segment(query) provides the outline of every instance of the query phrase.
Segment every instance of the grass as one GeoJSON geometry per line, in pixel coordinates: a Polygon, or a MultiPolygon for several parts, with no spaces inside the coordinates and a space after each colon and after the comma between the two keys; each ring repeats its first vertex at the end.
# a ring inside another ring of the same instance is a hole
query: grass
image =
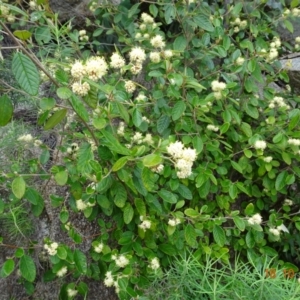
{"type": "Polygon", "coordinates": [[[191,255],[174,259],[171,267],[165,272],[161,278],[155,278],[150,287],[146,290],[144,296],[139,300],[240,300],[244,299],[267,300],[299,300],[300,290],[300,284],[297,278],[285,278],[283,271],[277,270],[275,278],[266,277],[266,270],[273,268],[272,264],[273,260],[265,258],[263,264],[259,267],[252,266],[254,264],[239,262],[237,259],[234,266],[225,265],[208,258],[206,264],[204,265],[191,255]]]}

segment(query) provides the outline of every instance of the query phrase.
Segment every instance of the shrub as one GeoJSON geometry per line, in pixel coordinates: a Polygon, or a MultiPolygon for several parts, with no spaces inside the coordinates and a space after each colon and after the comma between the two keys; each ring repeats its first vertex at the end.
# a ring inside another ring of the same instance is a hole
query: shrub
{"type": "MultiPolygon", "coordinates": [[[[93,6],[95,19],[87,22],[91,27],[84,29],[70,29],[71,25],[58,28],[57,16],[45,13],[43,4],[36,10],[28,12],[3,3],[10,11],[2,14],[5,21],[13,21],[13,27],[19,28],[29,16],[34,21],[29,29],[11,32],[2,20],[1,26],[18,44],[22,50],[13,54],[12,71],[21,89],[31,95],[38,95],[40,83],[39,69],[51,82],[58,98],[46,97],[39,100],[41,112],[38,122],[46,131],[56,127],[62,138],[57,156],[49,172],[43,166],[51,158],[49,150],[45,145],[40,145],[43,150],[38,159],[40,168],[32,173],[48,178],[52,176],[58,186],[67,186],[71,195],[66,198],[51,194],[52,205],[61,209],[60,220],[76,247],[50,240],[41,241],[49,255],[50,269],[45,275],[48,280],[68,274],[74,276],[74,282],[63,285],[60,298],[72,298],[78,293],[85,295],[88,289],[83,281],[75,281],[81,276],[103,279],[106,286],[114,286],[121,299],[130,299],[142,294],[152,276],[160,276],[163,268],[168,268],[171,260],[187,250],[192,251],[199,261],[204,263],[208,254],[214,260],[229,264],[232,252],[241,252],[241,261],[251,260],[257,265],[265,255],[276,257],[279,268],[297,270],[298,257],[294,256],[287,261],[277,253],[294,251],[288,240],[298,234],[300,227],[298,190],[299,178],[299,98],[291,94],[289,87],[280,93],[268,84],[280,79],[288,83],[288,76],[277,60],[280,54],[293,47],[287,42],[282,43],[275,27],[281,22],[291,31],[293,26],[288,19],[299,17],[296,0],[292,2],[291,9],[266,11],[266,5],[258,1],[251,4],[239,2],[227,7],[216,2],[166,1],[149,4],[146,11],[140,11],[140,2],[130,6],[127,0],[117,7],[93,6]],[[97,221],[100,235],[94,239],[89,254],[79,250],[83,239],[68,220],[71,211],[84,215],[90,221],[97,221]],[[25,40],[29,45],[31,36],[40,45],[56,49],[52,58],[44,63],[43,56],[39,59],[17,39],[25,40]],[[99,39],[103,40],[112,33],[119,43],[113,53],[104,53],[99,39]],[[14,22],[9,14],[20,16],[20,22],[14,22]],[[67,58],[62,55],[66,50],[73,56],[67,58]]],[[[31,203],[37,217],[43,212],[44,200],[35,187],[28,187],[27,174],[6,173],[2,175],[10,179],[13,197],[31,203]]],[[[35,266],[28,252],[21,254],[2,266],[2,276],[9,276],[17,262],[24,280],[33,283],[35,279],[35,266]]],[[[10,99],[5,95],[0,98],[4,104],[0,109],[0,125],[6,125],[12,113],[10,99]]],[[[32,145],[32,140],[23,139],[28,146],[32,145]]]]}

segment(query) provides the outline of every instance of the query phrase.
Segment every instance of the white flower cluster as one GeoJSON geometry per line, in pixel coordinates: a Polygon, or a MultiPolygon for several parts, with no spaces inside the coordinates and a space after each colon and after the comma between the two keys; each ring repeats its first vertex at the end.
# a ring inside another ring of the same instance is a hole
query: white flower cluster
{"type": "Polygon", "coordinates": [[[137,226],[140,228],[145,232],[146,230],[151,228],[151,221],[147,220],[146,219],[145,221],[143,216],[140,216],[140,220],[143,222],[137,226]]]}
{"type": "Polygon", "coordinates": [[[300,9],[296,7],[291,10],[290,9],[286,9],[283,13],[283,17],[287,17],[291,16],[296,17],[300,17],[300,9]]]}
{"type": "Polygon", "coordinates": [[[50,244],[46,244],[45,243],[44,248],[48,253],[51,257],[52,256],[56,255],[58,246],[58,243],[54,242],[50,244]]]}
{"type": "Polygon", "coordinates": [[[37,7],[37,5],[36,1],[29,1],[28,6],[29,4],[29,8],[32,10],[35,10],[37,7]]]}
{"type": "Polygon", "coordinates": [[[85,41],[86,43],[89,39],[88,34],[87,36],[86,30],[82,29],[84,30],[80,30],[79,33],[79,40],[81,41],[85,41]]]}
{"type": "Polygon", "coordinates": [[[68,270],[66,266],[62,267],[59,271],[58,270],[56,274],[58,277],[62,277],[67,273],[67,269],[68,270]]]}
{"type": "Polygon", "coordinates": [[[267,147],[267,143],[265,141],[261,140],[256,140],[258,141],[255,141],[254,145],[253,145],[255,149],[259,150],[263,150],[267,147]]]}
{"type": "Polygon", "coordinates": [[[148,24],[152,24],[154,23],[154,19],[148,14],[146,13],[142,13],[141,17],[141,21],[142,19],[143,23],[148,24]]]}
{"type": "Polygon", "coordinates": [[[277,49],[281,47],[281,43],[280,38],[276,37],[274,37],[272,42],[270,44],[270,49],[268,55],[267,53],[266,61],[270,62],[277,58],[279,54],[277,49]]]}
{"type": "MultiPolygon", "coordinates": [[[[149,133],[145,135],[145,137],[143,137],[143,136],[140,132],[136,132],[132,138],[131,139],[132,143],[140,144],[145,143],[149,145],[153,144],[153,139],[151,134],[149,133]]],[[[130,146],[131,148],[131,145],[130,146]]]]}
{"type": "Polygon", "coordinates": [[[125,60],[122,56],[117,53],[113,53],[111,57],[110,67],[111,66],[113,68],[117,69],[121,69],[125,64],[125,60]]]}
{"type": "Polygon", "coordinates": [[[239,65],[243,65],[245,61],[245,58],[241,57],[238,57],[235,61],[236,64],[239,65]]]}
{"type": "Polygon", "coordinates": [[[220,129],[218,128],[220,127],[210,124],[208,125],[207,126],[207,130],[216,132],[220,129]]]}
{"type": "Polygon", "coordinates": [[[72,146],[67,148],[67,153],[72,155],[76,154],[79,149],[79,147],[77,143],[73,143],[70,145],[72,146]]]}
{"type": "Polygon", "coordinates": [[[110,287],[114,285],[114,280],[112,274],[112,273],[113,272],[109,271],[107,273],[106,271],[104,282],[104,284],[106,287],[110,287]]]}
{"type": "Polygon", "coordinates": [[[142,70],[142,65],[143,63],[146,59],[146,55],[145,50],[140,47],[134,47],[129,53],[130,62],[132,63],[131,72],[136,75],[137,74],[142,70]]]}
{"type": "Polygon", "coordinates": [[[153,269],[151,270],[156,270],[160,268],[160,264],[158,258],[156,257],[154,258],[150,261],[149,268],[153,269]]]}
{"type": "Polygon", "coordinates": [[[76,94],[77,94],[81,96],[83,96],[87,95],[90,89],[90,85],[86,82],[77,81],[79,82],[74,82],[72,85],[72,91],[76,94]]]}
{"type": "Polygon", "coordinates": [[[77,200],[76,201],[76,209],[77,207],[78,211],[82,211],[89,207],[91,207],[95,205],[95,203],[85,202],[81,199],[77,200]]]}
{"type": "Polygon", "coordinates": [[[233,21],[229,23],[233,26],[234,26],[234,32],[237,33],[242,29],[246,28],[247,26],[247,22],[246,20],[242,20],[239,18],[237,18],[233,21]]]}
{"type": "Polygon", "coordinates": [[[153,52],[150,52],[149,57],[151,61],[151,62],[155,63],[159,63],[161,60],[160,52],[156,52],[157,51],[153,52]]]}
{"type": "Polygon", "coordinates": [[[112,258],[115,262],[117,266],[121,268],[124,268],[129,264],[129,260],[125,257],[127,256],[122,255],[116,256],[117,255],[112,255],[112,258]]]}
{"type": "Polygon", "coordinates": [[[156,48],[163,48],[165,47],[165,43],[162,36],[161,35],[157,35],[155,36],[152,38],[151,38],[150,42],[153,47],[156,48]]]}
{"type": "Polygon", "coordinates": [[[31,134],[27,134],[23,135],[17,138],[19,139],[16,140],[23,142],[28,143],[33,141],[33,138],[31,134]]]}
{"type": "Polygon", "coordinates": [[[267,156],[269,157],[265,157],[263,158],[264,162],[270,163],[273,159],[273,157],[271,156],[267,156]]]}
{"type": "Polygon", "coordinates": [[[137,97],[134,99],[138,102],[144,102],[147,98],[143,93],[139,93],[137,97]]]}
{"type": "Polygon", "coordinates": [[[6,18],[7,21],[12,23],[15,22],[15,16],[12,14],[11,14],[9,9],[5,4],[0,2],[1,6],[0,4],[0,16],[6,18]]]}
{"type": "Polygon", "coordinates": [[[175,167],[178,169],[177,174],[178,178],[185,178],[189,177],[192,173],[192,167],[193,163],[196,159],[197,155],[195,149],[187,148],[185,148],[183,144],[179,141],[174,142],[176,143],[170,143],[167,149],[168,154],[172,156],[172,157],[175,161],[175,167]]]}
{"type": "Polygon", "coordinates": [[[269,105],[269,108],[275,108],[276,106],[286,108],[290,108],[289,105],[287,105],[284,101],[283,97],[279,97],[278,96],[274,97],[271,101],[269,105]]]}
{"type": "Polygon", "coordinates": [[[68,296],[71,298],[76,296],[78,292],[78,291],[74,289],[68,288],[67,291],[68,296]]]}
{"type": "Polygon", "coordinates": [[[300,36],[299,36],[295,38],[295,49],[299,49],[300,47],[300,36]]]}
{"type": "Polygon", "coordinates": [[[181,223],[181,220],[178,218],[174,218],[176,219],[169,219],[168,224],[170,226],[174,227],[181,223]]]}
{"type": "Polygon", "coordinates": [[[285,199],[284,201],[284,205],[291,206],[293,205],[293,201],[289,199],[285,199]]]}
{"type": "Polygon", "coordinates": [[[94,246],[94,251],[97,253],[101,253],[104,247],[104,244],[102,243],[97,244],[99,245],[94,246]]]}
{"type": "Polygon", "coordinates": [[[295,146],[300,146],[300,139],[296,139],[292,138],[287,140],[288,144],[295,146]]]}
{"type": "Polygon", "coordinates": [[[262,223],[262,219],[261,215],[257,213],[258,214],[253,215],[252,217],[248,219],[248,223],[251,225],[258,224],[256,225],[260,225],[262,223]]]}
{"type": "Polygon", "coordinates": [[[221,99],[222,98],[222,94],[221,92],[226,88],[226,84],[224,82],[220,82],[216,80],[214,80],[213,82],[212,80],[211,87],[214,93],[214,97],[217,99],[221,99]]]}
{"type": "Polygon", "coordinates": [[[151,168],[152,171],[159,174],[164,170],[164,165],[163,164],[159,164],[158,166],[151,168]]]}
{"type": "Polygon", "coordinates": [[[136,85],[133,81],[129,80],[128,80],[126,81],[125,82],[125,90],[129,93],[133,93],[136,89],[136,85]]]}
{"type": "Polygon", "coordinates": [[[83,77],[86,76],[90,79],[96,81],[102,78],[107,72],[108,66],[104,58],[97,56],[88,59],[84,65],[82,61],[77,61],[72,65],[71,72],[72,77],[76,80],[73,84],[72,87],[73,92],[81,96],[85,96],[90,89],[90,85],[86,82],[82,82],[83,77]]]}
{"type": "Polygon", "coordinates": [[[123,136],[124,136],[125,132],[125,124],[124,122],[120,122],[118,126],[117,133],[118,135],[123,136]]]}
{"type": "Polygon", "coordinates": [[[282,225],[275,227],[277,228],[271,228],[269,229],[270,233],[276,236],[280,236],[280,235],[282,231],[285,232],[289,233],[289,231],[284,224],[280,224],[282,225]]]}

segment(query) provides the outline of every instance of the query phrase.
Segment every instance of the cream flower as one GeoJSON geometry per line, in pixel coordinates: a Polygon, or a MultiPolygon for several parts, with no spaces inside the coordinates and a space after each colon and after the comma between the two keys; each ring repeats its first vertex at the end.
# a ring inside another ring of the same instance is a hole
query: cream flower
{"type": "Polygon", "coordinates": [[[110,62],[111,67],[116,68],[114,69],[119,69],[123,67],[125,64],[125,59],[117,53],[113,53],[111,57],[111,64],[110,62]]]}

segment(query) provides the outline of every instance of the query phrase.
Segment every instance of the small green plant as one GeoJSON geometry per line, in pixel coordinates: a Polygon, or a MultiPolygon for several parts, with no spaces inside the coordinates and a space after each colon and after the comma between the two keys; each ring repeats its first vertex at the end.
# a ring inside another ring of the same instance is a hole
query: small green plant
{"type": "Polygon", "coordinates": [[[205,264],[191,254],[187,255],[181,255],[172,261],[167,271],[164,272],[162,276],[155,277],[150,286],[145,292],[143,297],[138,298],[141,300],[159,300],[163,299],[168,300],[191,300],[195,299],[200,300],[219,300],[223,299],[230,300],[240,300],[244,299],[267,300],[271,299],[278,300],[295,300],[299,298],[300,284],[297,278],[293,272],[288,277],[286,270],[277,270],[274,264],[274,259],[263,256],[260,261],[256,266],[251,263],[243,263],[240,259],[236,259],[233,265],[226,265],[221,261],[207,257],[205,264]],[[270,277],[269,270],[273,272],[270,277]]]}
{"type": "Polygon", "coordinates": [[[14,206],[10,204],[7,209],[0,213],[0,234],[11,242],[19,242],[20,240],[29,239],[31,235],[32,235],[34,231],[34,227],[33,222],[27,208],[24,207],[24,204],[19,204],[14,206]]]}

